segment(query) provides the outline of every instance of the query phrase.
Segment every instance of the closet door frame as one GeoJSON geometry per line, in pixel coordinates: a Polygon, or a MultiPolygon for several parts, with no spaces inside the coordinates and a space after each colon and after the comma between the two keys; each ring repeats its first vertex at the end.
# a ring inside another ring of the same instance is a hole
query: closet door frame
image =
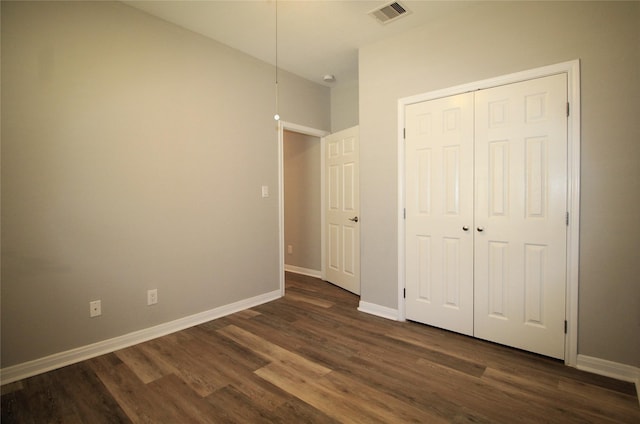
{"type": "Polygon", "coordinates": [[[577,367],[578,313],[579,230],[580,166],[580,64],[579,60],[565,62],[447,88],[403,98],[398,100],[398,233],[398,320],[406,321],[404,294],[406,280],[405,265],[405,224],[404,217],[406,188],[404,179],[405,167],[404,137],[405,115],[405,106],[412,104],[483,89],[487,89],[499,86],[557,74],[567,74],[568,123],[567,132],[568,153],[567,160],[567,205],[568,217],[567,234],[566,293],[566,310],[567,328],[565,342],[565,365],[577,367]]]}

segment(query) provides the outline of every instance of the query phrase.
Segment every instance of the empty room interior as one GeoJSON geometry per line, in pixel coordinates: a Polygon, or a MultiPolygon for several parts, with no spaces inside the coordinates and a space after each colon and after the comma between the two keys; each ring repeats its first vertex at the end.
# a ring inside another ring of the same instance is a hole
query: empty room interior
{"type": "Polygon", "coordinates": [[[640,119],[640,1],[349,1],[335,0],[162,1],[1,1],[1,20],[1,366],[2,422],[625,422],[640,423],[640,119]]]}

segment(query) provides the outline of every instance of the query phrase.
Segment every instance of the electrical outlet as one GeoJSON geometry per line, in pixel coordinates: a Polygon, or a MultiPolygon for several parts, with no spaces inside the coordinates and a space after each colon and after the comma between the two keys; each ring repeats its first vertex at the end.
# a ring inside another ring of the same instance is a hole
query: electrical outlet
{"type": "Polygon", "coordinates": [[[147,291],[147,304],[148,306],[152,305],[157,304],[158,300],[158,294],[157,289],[152,289],[147,291]]]}
{"type": "Polygon", "coordinates": [[[292,245],[288,245],[287,248],[287,250],[288,254],[292,254],[293,252],[293,247],[292,245]]]}
{"type": "Polygon", "coordinates": [[[90,317],[96,317],[101,315],[101,300],[97,300],[95,301],[91,301],[90,304],[90,317]]]}

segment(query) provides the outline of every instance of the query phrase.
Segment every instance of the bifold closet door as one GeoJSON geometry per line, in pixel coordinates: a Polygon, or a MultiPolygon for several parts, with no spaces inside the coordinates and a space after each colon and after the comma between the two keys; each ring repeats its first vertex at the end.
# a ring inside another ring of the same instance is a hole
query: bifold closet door
{"type": "Polygon", "coordinates": [[[405,314],[408,319],[553,357],[564,358],[564,334],[566,279],[567,145],[567,90],[566,73],[408,105],[405,109],[405,283],[406,289],[405,314]]]}
{"type": "Polygon", "coordinates": [[[428,324],[469,335],[473,334],[473,116],[473,93],[468,93],[406,106],[405,112],[406,122],[405,152],[406,214],[405,226],[406,282],[405,314],[408,319],[428,324]]]}
{"type": "Polygon", "coordinates": [[[551,76],[479,91],[475,95],[475,203],[474,336],[556,358],[564,358],[564,331],[566,282],[567,143],[567,83],[565,74],[551,76]]]}

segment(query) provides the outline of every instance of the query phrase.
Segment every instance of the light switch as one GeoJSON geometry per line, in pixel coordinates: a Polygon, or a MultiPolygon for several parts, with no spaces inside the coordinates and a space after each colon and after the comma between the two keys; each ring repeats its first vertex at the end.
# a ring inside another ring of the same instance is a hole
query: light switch
{"type": "Polygon", "coordinates": [[[269,187],[267,185],[263,185],[262,188],[262,197],[265,198],[269,197],[269,187]]]}

